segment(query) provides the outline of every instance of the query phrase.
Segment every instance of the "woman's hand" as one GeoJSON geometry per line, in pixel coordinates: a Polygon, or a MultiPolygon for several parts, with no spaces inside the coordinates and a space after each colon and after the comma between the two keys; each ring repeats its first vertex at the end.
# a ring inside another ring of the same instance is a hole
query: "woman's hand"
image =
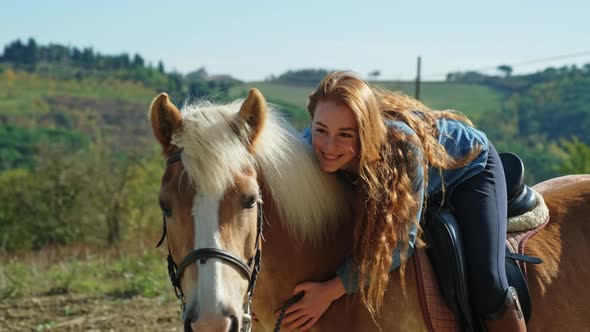
{"type": "MultiPolygon", "coordinates": [[[[346,293],[344,287],[338,276],[325,282],[307,282],[297,285],[293,291],[293,295],[304,292],[304,296],[297,302],[287,309],[282,324],[290,329],[299,329],[299,331],[304,331],[312,327],[328,308],[332,302],[346,293]]],[[[280,310],[274,313],[277,318],[280,314],[280,310]]]]}

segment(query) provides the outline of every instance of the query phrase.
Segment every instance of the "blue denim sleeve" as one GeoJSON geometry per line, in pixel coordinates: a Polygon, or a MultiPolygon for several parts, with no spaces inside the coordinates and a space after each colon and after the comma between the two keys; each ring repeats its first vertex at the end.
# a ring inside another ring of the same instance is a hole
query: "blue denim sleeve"
{"type": "Polygon", "coordinates": [[[311,129],[309,128],[305,128],[302,133],[302,137],[304,141],[305,142],[311,145],[311,129]]]}
{"type": "MultiPolygon", "coordinates": [[[[359,278],[359,271],[353,257],[349,256],[345,260],[338,268],[336,272],[342,283],[343,284],[347,294],[353,294],[358,290],[359,278]]],[[[402,259],[402,251],[405,246],[407,249],[403,254],[404,261],[411,256],[414,250],[418,228],[417,223],[413,223],[410,228],[406,247],[404,241],[399,240],[397,247],[393,252],[392,263],[388,272],[390,272],[396,269],[400,266],[402,259]]],[[[418,149],[413,149],[416,153],[416,162],[414,165],[417,171],[413,180],[413,184],[416,195],[419,197],[419,206],[416,217],[418,223],[421,217],[424,198],[424,187],[423,182],[424,174],[424,170],[421,162],[422,158],[422,152],[418,149]]]]}

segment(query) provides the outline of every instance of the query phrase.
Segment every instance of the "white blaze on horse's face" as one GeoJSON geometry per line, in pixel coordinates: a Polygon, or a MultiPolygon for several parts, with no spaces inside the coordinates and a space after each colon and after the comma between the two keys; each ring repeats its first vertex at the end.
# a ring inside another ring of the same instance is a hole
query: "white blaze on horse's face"
{"type": "MultiPolygon", "coordinates": [[[[238,175],[233,186],[221,194],[206,194],[198,193],[194,196],[192,210],[195,234],[194,239],[194,250],[205,248],[219,249],[232,254],[244,262],[248,261],[255,253],[255,242],[257,231],[257,208],[256,204],[259,200],[258,188],[255,173],[251,171],[244,174],[238,175]]],[[[197,271],[197,280],[188,296],[187,311],[194,310],[195,321],[192,325],[194,331],[208,330],[214,326],[229,329],[234,318],[234,324],[240,322],[243,314],[242,310],[249,281],[240,272],[230,265],[215,258],[210,258],[204,265],[197,261],[194,265],[197,271]]]]}
{"type": "MultiPolygon", "coordinates": [[[[199,276],[196,290],[197,294],[197,301],[200,305],[199,312],[199,317],[205,319],[208,314],[223,311],[221,307],[229,301],[227,294],[223,286],[222,263],[211,259],[208,264],[201,264],[198,268],[199,276]]],[[[195,249],[208,248],[222,249],[218,223],[219,219],[219,202],[221,197],[197,195],[194,198],[192,213],[194,219],[195,231],[195,249]]]]}

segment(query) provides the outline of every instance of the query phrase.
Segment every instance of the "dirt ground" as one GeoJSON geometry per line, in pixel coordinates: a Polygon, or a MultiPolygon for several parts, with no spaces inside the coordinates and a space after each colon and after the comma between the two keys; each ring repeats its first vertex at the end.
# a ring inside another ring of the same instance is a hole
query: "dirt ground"
{"type": "Polygon", "coordinates": [[[24,299],[16,299],[0,300],[0,331],[141,331],[182,331],[182,324],[180,318],[180,309],[177,302],[162,302],[158,299],[151,299],[140,297],[125,299],[110,297],[87,297],[79,295],[55,295],[53,296],[35,297],[24,299]]]}

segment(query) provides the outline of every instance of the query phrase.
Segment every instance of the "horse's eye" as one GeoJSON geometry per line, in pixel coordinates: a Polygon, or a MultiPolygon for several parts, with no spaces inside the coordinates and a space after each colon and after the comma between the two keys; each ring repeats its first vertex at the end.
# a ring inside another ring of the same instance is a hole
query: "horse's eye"
{"type": "Polygon", "coordinates": [[[159,204],[162,211],[166,217],[168,217],[172,216],[172,209],[166,205],[161,201],[159,201],[159,204]]]}
{"type": "Polygon", "coordinates": [[[258,197],[254,195],[253,196],[249,196],[245,199],[243,204],[243,208],[247,209],[251,209],[255,207],[258,201],[258,197]]]}

